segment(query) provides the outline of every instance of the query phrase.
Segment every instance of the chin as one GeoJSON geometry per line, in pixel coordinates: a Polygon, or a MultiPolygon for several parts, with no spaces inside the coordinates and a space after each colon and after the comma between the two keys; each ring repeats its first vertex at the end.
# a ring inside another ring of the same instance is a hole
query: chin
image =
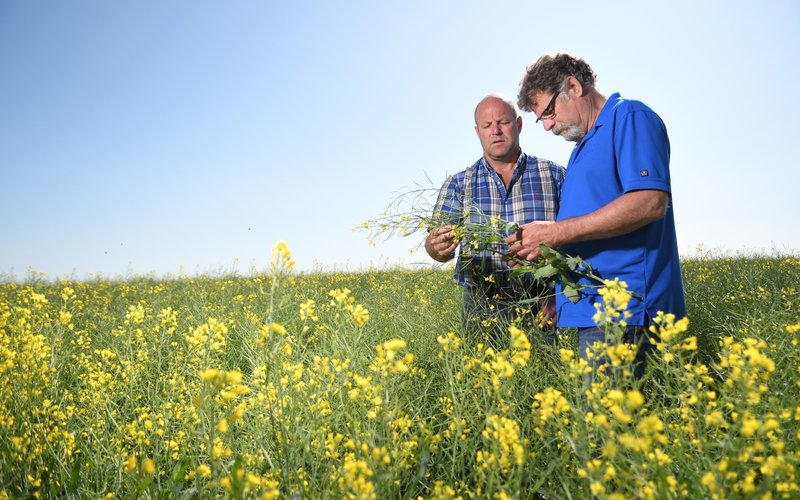
{"type": "Polygon", "coordinates": [[[569,126],[557,131],[553,130],[555,134],[560,136],[569,142],[580,142],[584,138],[585,134],[582,129],[576,126],[569,126]]]}

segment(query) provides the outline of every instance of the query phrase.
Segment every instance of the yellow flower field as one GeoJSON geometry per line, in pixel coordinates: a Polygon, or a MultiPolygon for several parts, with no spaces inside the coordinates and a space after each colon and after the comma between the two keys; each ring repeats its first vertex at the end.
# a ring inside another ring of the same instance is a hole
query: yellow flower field
{"type": "MultiPolygon", "coordinates": [[[[461,330],[459,292],[446,271],[430,269],[301,274],[293,272],[290,249],[283,242],[274,249],[269,269],[261,275],[48,283],[38,279],[0,284],[0,497],[138,498],[142,497],[503,499],[508,498],[671,498],[797,498],[800,431],[800,260],[791,257],[709,255],[684,262],[689,318],[676,318],[665,310],[652,329],[658,336],[656,353],[641,384],[629,384],[632,355],[623,345],[603,346],[612,368],[591,387],[583,387],[584,370],[572,331],[562,331],[558,345],[550,347],[516,325],[504,330],[505,348],[461,330]]],[[[612,337],[627,316],[625,284],[609,282],[596,318],[612,337]]]]}

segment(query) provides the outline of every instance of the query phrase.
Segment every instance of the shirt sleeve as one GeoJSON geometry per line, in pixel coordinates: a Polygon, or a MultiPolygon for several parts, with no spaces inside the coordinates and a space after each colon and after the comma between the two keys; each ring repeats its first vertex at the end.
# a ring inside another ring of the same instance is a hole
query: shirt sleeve
{"type": "Polygon", "coordinates": [[[666,128],[663,122],[655,112],[645,109],[640,109],[621,114],[615,125],[615,145],[617,153],[617,169],[624,192],[653,189],[667,192],[671,192],[670,172],[669,171],[670,147],[666,128]]]}
{"type": "Polygon", "coordinates": [[[451,175],[446,180],[440,190],[437,199],[433,212],[430,228],[439,227],[445,225],[458,225],[461,221],[463,217],[463,179],[459,183],[459,178],[455,175],[451,175]]]}

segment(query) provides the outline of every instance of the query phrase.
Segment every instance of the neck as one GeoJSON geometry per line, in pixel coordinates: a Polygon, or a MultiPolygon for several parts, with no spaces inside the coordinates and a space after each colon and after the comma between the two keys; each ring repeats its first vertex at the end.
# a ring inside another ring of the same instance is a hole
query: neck
{"type": "Polygon", "coordinates": [[[587,125],[585,131],[586,132],[592,128],[596,122],[607,100],[605,96],[594,90],[588,97],[587,101],[587,125]]]}
{"type": "Polygon", "coordinates": [[[521,148],[518,147],[516,152],[512,153],[501,158],[493,158],[484,154],[484,158],[487,163],[491,167],[498,172],[511,171],[515,168],[521,154],[521,148]]]}
{"type": "Polygon", "coordinates": [[[510,155],[506,158],[500,159],[492,159],[485,155],[484,156],[486,162],[500,177],[506,188],[508,188],[516,167],[518,159],[521,154],[521,150],[519,147],[515,156],[510,155]]]}

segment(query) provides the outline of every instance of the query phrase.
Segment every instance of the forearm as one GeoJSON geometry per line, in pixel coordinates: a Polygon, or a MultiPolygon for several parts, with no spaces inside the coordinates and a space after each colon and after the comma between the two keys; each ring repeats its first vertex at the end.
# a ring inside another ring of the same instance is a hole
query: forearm
{"type": "Polygon", "coordinates": [[[610,238],[630,233],[665,216],[669,201],[669,194],[663,191],[651,190],[643,190],[626,193],[600,209],[586,215],[560,221],[554,224],[555,233],[554,246],[559,246],[571,243],[610,238]]]}

